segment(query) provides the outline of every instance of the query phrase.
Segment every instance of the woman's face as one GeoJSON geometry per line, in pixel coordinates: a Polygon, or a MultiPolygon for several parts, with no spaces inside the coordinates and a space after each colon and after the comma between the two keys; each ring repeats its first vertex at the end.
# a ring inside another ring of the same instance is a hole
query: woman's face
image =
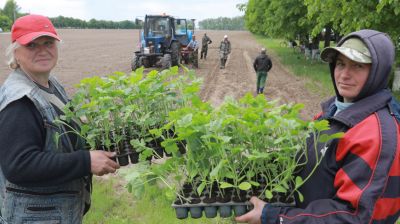
{"type": "Polygon", "coordinates": [[[353,61],[341,54],[339,55],[336,62],[336,66],[334,71],[335,83],[339,93],[344,99],[344,102],[352,102],[358,95],[362,89],[367,80],[371,66],[371,64],[366,64],[353,61]]]}
{"type": "Polygon", "coordinates": [[[14,53],[16,59],[22,70],[31,75],[48,75],[55,66],[57,62],[58,58],[58,48],[54,38],[46,36],[44,36],[36,39],[31,42],[16,49],[14,53]]]}

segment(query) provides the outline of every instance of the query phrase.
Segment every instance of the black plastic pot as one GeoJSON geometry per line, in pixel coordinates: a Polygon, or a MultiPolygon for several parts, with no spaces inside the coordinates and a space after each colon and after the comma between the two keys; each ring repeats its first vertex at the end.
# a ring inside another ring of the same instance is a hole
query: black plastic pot
{"type": "Polygon", "coordinates": [[[129,164],[129,159],[127,154],[123,155],[117,156],[117,160],[120,166],[125,166],[129,164]]]}
{"type": "Polygon", "coordinates": [[[243,205],[237,205],[233,206],[233,208],[235,216],[240,216],[245,214],[246,212],[247,214],[247,206],[243,205]]]}
{"type": "Polygon", "coordinates": [[[191,218],[197,219],[202,217],[202,215],[203,207],[190,207],[190,212],[191,218]]]}
{"type": "MultiPolygon", "coordinates": [[[[191,217],[195,219],[203,217],[202,216],[203,207],[190,207],[190,213],[191,217]]],[[[189,203],[192,204],[199,204],[201,202],[200,198],[192,198],[189,203]]]]}
{"type": "Polygon", "coordinates": [[[204,208],[205,216],[208,218],[215,218],[217,216],[218,212],[218,207],[216,206],[205,206],[204,208]]]}
{"type": "Polygon", "coordinates": [[[225,218],[230,217],[232,215],[232,211],[231,206],[227,205],[223,205],[219,207],[219,211],[220,217],[225,218]]]}
{"type": "Polygon", "coordinates": [[[125,146],[123,141],[121,141],[115,146],[119,147],[117,149],[117,160],[120,166],[125,166],[129,164],[129,159],[128,152],[125,146]]]}
{"type": "Polygon", "coordinates": [[[130,160],[132,164],[137,164],[139,160],[139,153],[135,152],[131,152],[133,153],[129,154],[130,160]]]}
{"type": "Polygon", "coordinates": [[[212,204],[216,202],[216,197],[214,196],[210,197],[205,197],[203,200],[203,202],[207,205],[204,207],[205,215],[208,218],[215,218],[217,215],[218,207],[216,206],[212,206],[212,204]]]}
{"type": "MultiPolygon", "coordinates": [[[[184,219],[188,218],[188,213],[189,209],[185,207],[175,207],[176,217],[179,219],[184,219]]],[[[181,200],[177,199],[174,203],[175,205],[179,205],[178,206],[183,204],[181,200]]]]}
{"type": "Polygon", "coordinates": [[[177,207],[179,208],[175,208],[176,216],[179,219],[184,219],[188,218],[188,209],[184,207],[177,207]]]}
{"type": "MultiPolygon", "coordinates": [[[[235,215],[236,216],[240,216],[246,213],[247,211],[247,206],[243,205],[234,205],[233,208],[235,215]]],[[[232,198],[233,202],[238,203],[243,203],[247,201],[248,199],[247,195],[242,193],[238,196],[239,195],[236,195],[232,198]]]]}
{"type": "MultiPolygon", "coordinates": [[[[232,214],[231,206],[229,205],[222,205],[219,207],[219,211],[220,217],[227,218],[225,217],[230,217],[232,214]]],[[[226,195],[223,197],[219,196],[218,198],[217,196],[217,202],[222,203],[226,203],[230,201],[230,196],[226,195]]]]}

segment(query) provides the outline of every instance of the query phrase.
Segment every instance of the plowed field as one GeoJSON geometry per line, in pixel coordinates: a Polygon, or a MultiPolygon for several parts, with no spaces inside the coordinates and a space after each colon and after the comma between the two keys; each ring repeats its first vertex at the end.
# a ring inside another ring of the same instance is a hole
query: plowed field
{"type": "MultiPolygon", "coordinates": [[[[130,72],[130,63],[138,42],[138,30],[86,30],[67,29],[58,31],[63,40],[60,46],[59,61],[53,73],[64,85],[69,94],[74,94],[74,85],[82,78],[96,75],[103,76],[115,71],[130,72]]],[[[196,70],[196,74],[204,79],[204,83],[201,93],[201,97],[216,106],[220,104],[226,96],[241,97],[248,92],[256,94],[256,76],[252,64],[261,47],[249,32],[243,31],[206,31],[213,42],[209,47],[207,60],[199,60],[199,69],[196,70]],[[229,37],[232,47],[232,52],[229,57],[225,69],[219,69],[218,49],[220,41],[226,33],[229,37]]],[[[306,104],[302,114],[304,118],[309,119],[319,111],[319,104],[321,97],[309,93],[305,87],[306,81],[291,74],[282,66],[274,55],[270,55],[273,62],[273,69],[268,73],[265,95],[268,99],[279,99],[284,103],[293,102],[306,104]]],[[[4,32],[0,37],[0,49],[1,53],[0,62],[0,85],[11,71],[6,64],[6,60],[4,52],[10,41],[10,35],[4,32]]],[[[204,31],[197,31],[197,36],[200,41],[204,31]]]]}

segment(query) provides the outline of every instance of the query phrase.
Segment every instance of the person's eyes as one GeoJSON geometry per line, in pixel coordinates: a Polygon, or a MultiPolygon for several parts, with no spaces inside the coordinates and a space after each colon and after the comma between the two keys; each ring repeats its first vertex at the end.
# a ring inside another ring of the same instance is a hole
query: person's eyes
{"type": "Polygon", "coordinates": [[[343,67],[344,65],[344,63],[339,61],[337,61],[336,66],[339,67],[343,67]]]}
{"type": "Polygon", "coordinates": [[[359,63],[355,64],[352,66],[356,69],[363,69],[364,67],[364,65],[362,64],[357,64],[359,63]]]}
{"type": "Polygon", "coordinates": [[[32,42],[30,43],[29,43],[25,46],[29,49],[35,49],[37,46],[37,44],[32,42]]]}
{"type": "Polygon", "coordinates": [[[44,44],[45,46],[50,48],[51,47],[54,45],[54,41],[46,41],[44,44]]]}

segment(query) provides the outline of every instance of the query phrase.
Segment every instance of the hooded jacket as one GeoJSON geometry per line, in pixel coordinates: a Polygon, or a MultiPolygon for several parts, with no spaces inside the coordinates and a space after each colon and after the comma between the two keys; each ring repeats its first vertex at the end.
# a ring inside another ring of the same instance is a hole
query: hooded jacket
{"type": "MultiPolygon", "coordinates": [[[[335,98],[342,102],[343,98],[339,93],[336,86],[334,77],[335,61],[329,65],[336,95],[322,104],[322,113],[315,119],[328,119],[331,128],[327,133],[345,132],[343,137],[327,143],[318,143],[318,156],[323,159],[310,179],[299,189],[304,197],[304,201],[296,200],[296,207],[285,207],[268,204],[263,208],[262,223],[385,223],[395,223],[400,214],[400,144],[399,125],[393,115],[392,98],[391,92],[387,89],[389,76],[394,59],[394,47],[390,39],[386,34],[371,30],[361,30],[350,34],[340,41],[338,47],[348,38],[355,37],[360,38],[367,46],[371,54],[372,63],[369,75],[365,84],[351,106],[341,111],[336,114],[335,98]]],[[[299,174],[303,179],[309,175],[316,162],[315,153],[311,137],[308,141],[308,162],[299,174]]]]}

